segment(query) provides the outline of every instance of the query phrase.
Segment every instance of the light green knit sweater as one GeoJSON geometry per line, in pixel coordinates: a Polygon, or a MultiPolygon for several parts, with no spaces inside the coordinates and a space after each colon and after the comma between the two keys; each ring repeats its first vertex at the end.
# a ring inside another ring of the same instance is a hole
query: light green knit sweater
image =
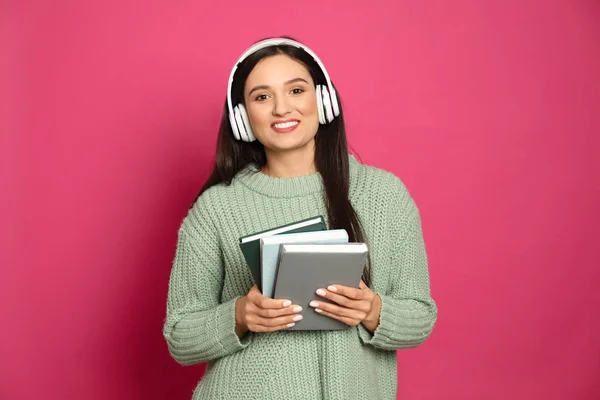
{"type": "MultiPolygon", "coordinates": [[[[428,337],[436,321],[437,309],[431,297],[426,255],[417,207],[399,179],[389,172],[361,164],[350,155],[350,199],[362,221],[372,259],[372,288],[382,299],[380,323],[373,334],[361,325],[340,331],[280,331],[272,333],[248,333],[239,340],[235,332],[235,301],[252,287],[253,281],[239,246],[239,237],[317,215],[326,216],[323,185],[320,174],[291,178],[272,178],[260,172],[253,166],[241,171],[229,186],[222,184],[212,187],[200,197],[181,224],[177,248],[170,279],[164,335],[171,354],[180,364],[187,365],[208,361],[206,372],[194,392],[193,399],[306,399],[395,399],[397,385],[396,350],[418,346],[428,337]]],[[[315,312],[311,307],[304,307],[302,313],[315,312]]]]}

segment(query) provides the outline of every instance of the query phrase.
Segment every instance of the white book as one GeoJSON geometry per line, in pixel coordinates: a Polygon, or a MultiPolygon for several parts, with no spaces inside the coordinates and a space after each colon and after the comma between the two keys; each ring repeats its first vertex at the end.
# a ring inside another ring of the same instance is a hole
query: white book
{"type": "Polygon", "coordinates": [[[260,239],[260,246],[262,293],[265,297],[272,297],[275,278],[276,277],[280,246],[282,244],[303,244],[310,243],[339,244],[348,243],[349,238],[345,229],[336,229],[334,230],[328,230],[278,235],[266,237],[260,239]]]}

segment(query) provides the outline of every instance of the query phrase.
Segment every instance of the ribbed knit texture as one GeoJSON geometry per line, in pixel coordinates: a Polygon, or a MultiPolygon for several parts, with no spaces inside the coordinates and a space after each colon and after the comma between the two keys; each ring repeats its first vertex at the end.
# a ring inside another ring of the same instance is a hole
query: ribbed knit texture
{"type": "MultiPolygon", "coordinates": [[[[180,364],[187,365],[209,361],[206,371],[193,394],[193,399],[303,399],[395,399],[397,385],[396,350],[418,346],[428,337],[436,321],[437,308],[430,295],[427,261],[418,209],[404,186],[396,176],[381,169],[361,164],[350,155],[350,199],[363,223],[372,260],[372,288],[382,299],[380,323],[373,334],[361,325],[341,331],[282,331],[270,333],[249,333],[239,340],[235,332],[235,301],[252,287],[253,281],[239,246],[239,237],[318,215],[327,216],[321,174],[290,178],[271,178],[251,166],[240,172],[229,186],[222,184],[212,187],[201,196],[189,212],[180,227],[177,248],[170,279],[164,335],[172,355],[180,364]]],[[[315,312],[307,306],[301,313],[315,312]]]]}

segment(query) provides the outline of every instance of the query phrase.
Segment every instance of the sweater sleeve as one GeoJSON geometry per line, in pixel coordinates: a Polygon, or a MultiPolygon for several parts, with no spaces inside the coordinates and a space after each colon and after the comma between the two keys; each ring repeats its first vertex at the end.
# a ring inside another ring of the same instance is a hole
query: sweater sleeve
{"type": "Polygon", "coordinates": [[[375,291],[381,298],[380,322],[373,333],[362,325],[358,326],[359,334],[362,342],[383,350],[395,350],[415,347],[423,343],[430,335],[437,319],[437,307],[430,294],[430,288],[428,266],[419,213],[414,201],[409,197],[406,202],[396,202],[391,209],[390,219],[392,227],[390,231],[393,251],[390,258],[391,265],[388,267],[390,283],[387,294],[375,291]],[[397,221],[400,215],[408,216],[402,221],[397,221]],[[398,209],[402,206],[404,210],[398,209]]]}
{"type": "Polygon", "coordinates": [[[224,302],[220,301],[223,282],[223,266],[218,239],[209,221],[193,210],[184,221],[179,229],[177,247],[170,277],[167,302],[167,313],[163,331],[170,352],[173,358],[183,366],[217,359],[243,349],[249,344],[251,336],[247,335],[241,341],[235,332],[235,304],[237,297],[224,302]]]}

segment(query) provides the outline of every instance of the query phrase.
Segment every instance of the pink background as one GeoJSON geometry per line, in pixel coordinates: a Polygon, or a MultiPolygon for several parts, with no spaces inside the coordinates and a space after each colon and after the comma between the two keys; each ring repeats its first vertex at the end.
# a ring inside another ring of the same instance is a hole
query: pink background
{"type": "Polygon", "coordinates": [[[168,278],[179,224],[206,177],[212,160],[218,123],[231,64],[251,42],[267,36],[290,34],[307,43],[321,56],[340,91],[347,116],[349,140],[364,161],[391,170],[404,180],[421,209],[430,262],[433,295],[440,307],[439,321],[432,337],[420,348],[399,352],[398,399],[600,399],[600,267],[598,259],[600,184],[600,4],[596,1],[368,1],[368,5],[343,1],[266,2],[146,1],[4,1],[0,3],[1,257],[0,399],[189,399],[205,366],[181,367],[170,358],[161,334],[168,278]]]}

